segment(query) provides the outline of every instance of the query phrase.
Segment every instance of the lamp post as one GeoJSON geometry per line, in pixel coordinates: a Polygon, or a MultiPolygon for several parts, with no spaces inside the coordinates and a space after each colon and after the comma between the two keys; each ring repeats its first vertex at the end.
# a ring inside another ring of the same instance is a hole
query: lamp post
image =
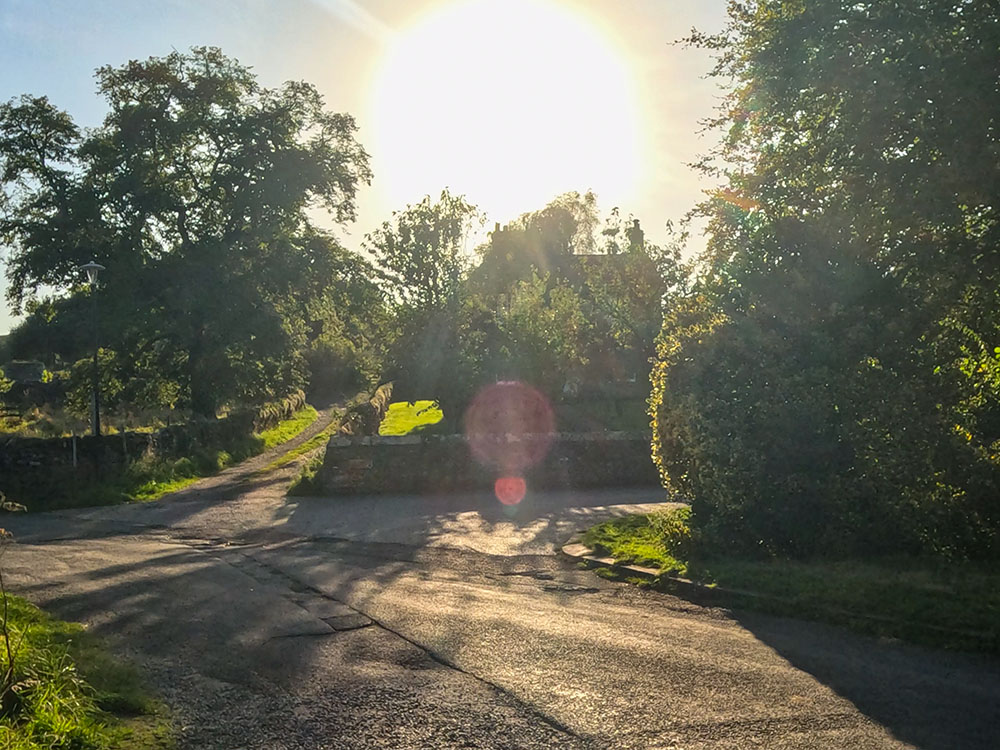
{"type": "Polygon", "coordinates": [[[99,371],[99,322],[96,289],[99,272],[106,269],[95,261],[80,266],[80,269],[86,272],[93,300],[93,319],[94,341],[92,384],[93,412],[93,436],[101,436],[100,416],[99,371]]]}

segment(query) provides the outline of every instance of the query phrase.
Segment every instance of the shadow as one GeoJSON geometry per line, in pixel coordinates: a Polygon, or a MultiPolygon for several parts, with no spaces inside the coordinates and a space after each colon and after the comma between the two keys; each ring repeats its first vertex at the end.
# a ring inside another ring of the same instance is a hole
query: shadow
{"type": "MultiPolygon", "coordinates": [[[[929,649],[892,640],[858,634],[837,626],[735,608],[728,612],[733,620],[795,668],[810,675],[886,729],[897,739],[922,750],[991,750],[996,747],[1000,731],[1000,661],[994,657],[929,649]]],[[[678,591],[673,595],[698,605],[722,602],[719,598],[678,591]]]]}
{"type": "Polygon", "coordinates": [[[529,491],[519,504],[505,506],[490,492],[475,491],[444,494],[316,497],[292,497],[274,512],[273,520],[284,524],[285,530],[307,537],[332,537],[365,542],[394,542],[417,547],[429,545],[469,549],[493,555],[510,556],[552,553],[577,533],[598,522],[630,512],[646,512],[664,505],[663,490],[658,488],[629,488],[544,491],[529,491]]]}
{"type": "MultiPolygon", "coordinates": [[[[562,531],[562,520],[624,498],[618,493],[538,494],[512,519],[485,494],[398,499],[419,506],[414,534],[421,544],[326,538],[317,528],[309,539],[262,522],[243,537],[254,548],[208,544],[198,547],[127,535],[73,542],[17,546],[8,562],[14,588],[64,618],[90,623],[90,630],[134,652],[169,685],[205,684],[206,692],[225,694],[258,708],[279,737],[329,692],[342,696],[354,712],[359,696],[379,695],[373,720],[412,710],[411,703],[395,701],[413,679],[427,694],[411,700],[441,700],[434,683],[461,678],[442,663],[495,682],[527,704],[550,702],[554,713],[573,710],[573,695],[599,696],[610,736],[622,726],[641,733],[621,739],[622,748],[652,745],[642,732],[701,732],[704,726],[743,731],[729,716],[755,716],[772,697],[798,693],[811,676],[904,742],[929,750],[995,748],[1000,675],[995,662],[880,642],[833,627],[740,611],[712,614],[669,596],[644,593],[629,587],[587,589],[593,575],[563,567],[550,555],[499,555],[432,544],[449,536],[454,516],[473,518],[484,535],[523,531],[526,537],[505,549],[529,548],[541,536],[562,531]],[[335,634],[301,603],[308,598],[336,599],[372,616],[387,627],[335,634]],[[689,721],[685,701],[708,708],[702,725],[689,721]],[[275,702],[291,694],[296,708],[283,713],[275,702]],[[530,577],[536,566],[551,574],[552,581],[530,577]]],[[[327,517],[340,517],[366,505],[377,510],[385,500],[304,498],[293,503],[287,518],[311,519],[302,506],[325,505],[327,517]]],[[[848,732],[860,718],[825,699],[820,720],[843,721],[848,732]]],[[[207,727],[217,723],[211,712],[226,713],[208,697],[194,716],[207,727]]],[[[779,723],[751,731],[774,732],[774,740],[799,730],[779,723]]],[[[807,707],[774,705],[775,714],[808,715],[807,707]]],[[[372,537],[379,531],[377,511],[369,523],[372,537]]],[[[340,714],[323,715],[323,721],[341,722],[340,714]]],[[[200,746],[228,746],[204,740],[200,746]]],[[[184,706],[185,692],[174,697],[184,706]]]]}
{"type": "MultiPolygon", "coordinates": [[[[623,587],[595,595],[597,579],[557,561],[550,553],[580,530],[613,516],[662,507],[662,489],[529,491],[520,504],[504,505],[490,492],[364,497],[284,497],[294,470],[259,476],[245,470],[225,473],[157,502],[9,518],[18,543],[6,564],[14,588],[66,619],[88,622],[96,635],[113,638],[163,670],[165,684],[185,684],[191,675],[241,688],[270,713],[276,684],[289,693],[327,682],[332,674],[355,691],[385,690],[380,677],[350,672],[368,663],[388,664],[387,680],[401,679],[391,668],[435,674],[438,668],[411,643],[418,642],[443,663],[471,664],[519,687],[527,700],[552,700],[545,678],[517,684],[517,675],[548,664],[568,697],[581,686],[604,698],[610,713],[621,696],[654,701],[660,690],[679,706],[685,699],[740,716],[729,704],[784,692],[813,678],[901,741],[926,750],[994,748],[1000,732],[1000,666],[996,661],[884,642],[825,625],[736,610],[706,625],[714,616],[697,598],[647,594],[623,587]],[[374,648],[372,635],[332,636],[326,624],[299,604],[305,596],[333,598],[376,616],[412,641],[374,648]],[[215,544],[197,548],[176,542],[176,538],[238,540],[255,546],[251,552],[215,544]],[[328,637],[340,639],[342,666],[329,667],[328,637]],[[130,535],[150,528],[171,530],[174,541],[130,535]],[[524,618],[531,608],[540,612],[537,627],[524,618]],[[555,580],[532,578],[535,568],[555,580]],[[550,625],[565,617],[563,630],[550,625]]],[[[666,725],[676,705],[621,710],[666,725]]],[[[289,730],[295,711],[275,719],[275,738],[289,730]]],[[[210,711],[199,717],[208,726],[214,720],[210,711]]],[[[804,710],[799,706],[784,711],[794,717],[804,710]]]]}

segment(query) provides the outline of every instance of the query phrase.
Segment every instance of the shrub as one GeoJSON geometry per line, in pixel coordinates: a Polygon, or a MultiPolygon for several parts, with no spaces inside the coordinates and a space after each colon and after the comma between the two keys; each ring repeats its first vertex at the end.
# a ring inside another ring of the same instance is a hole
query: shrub
{"type": "Polygon", "coordinates": [[[691,556],[694,546],[694,538],[690,524],[691,510],[688,506],[661,511],[656,511],[647,515],[649,524],[657,535],[661,538],[664,546],[674,557],[680,560],[686,560],[691,556]]]}
{"type": "Polygon", "coordinates": [[[740,554],[844,557],[895,554],[985,558],[1000,554],[997,531],[1000,519],[995,499],[1000,488],[1000,465],[959,426],[959,417],[947,404],[960,403],[959,388],[948,381],[948,367],[938,366],[936,380],[932,348],[914,349],[907,333],[884,322],[893,310],[907,305],[905,294],[873,267],[835,267],[802,259],[798,268],[742,276],[738,288],[677,300],[667,314],[654,368],[650,412],[654,422],[653,456],[667,489],[692,502],[691,524],[701,533],[700,542],[740,554]]]}
{"type": "Polygon", "coordinates": [[[197,468],[191,458],[187,457],[182,457],[173,463],[173,475],[180,478],[193,477],[198,475],[197,468]]]}

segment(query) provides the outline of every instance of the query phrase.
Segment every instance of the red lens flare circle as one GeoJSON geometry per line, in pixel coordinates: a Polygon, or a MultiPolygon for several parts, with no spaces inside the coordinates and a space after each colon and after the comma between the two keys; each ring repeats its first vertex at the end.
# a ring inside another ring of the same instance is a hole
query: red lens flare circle
{"type": "Polygon", "coordinates": [[[553,411],[546,397],[537,390],[521,382],[510,381],[484,387],[472,400],[464,416],[464,428],[472,454],[481,464],[493,467],[507,477],[521,476],[525,469],[540,462],[548,452],[555,427],[553,411]]]}
{"type": "Polygon", "coordinates": [[[495,482],[494,489],[497,499],[503,504],[507,506],[513,506],[519,504],[524,498],[526,494],[526,484],[524,479],[520,477],[500,477],[495,482]]]}

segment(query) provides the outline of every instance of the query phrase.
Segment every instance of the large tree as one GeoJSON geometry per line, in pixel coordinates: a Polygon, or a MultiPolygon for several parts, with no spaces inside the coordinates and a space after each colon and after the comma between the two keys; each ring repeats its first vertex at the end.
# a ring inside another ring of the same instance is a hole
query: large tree
{"type": "Polygon", "coordinates": [[[472,231],[483,222],[480,211],[462,196],[452,194],[445,188],[436,201],[429,196],[394,213],[391,218],[367,236],[363,246],[372,256],[389,293],[392,321],[386,344],[389,351],[386,376],[395,380],[398,396],[416,399],[430,398],[442,401],[447,417],[454,417],[468,389],[475,387],[476,372],[459,343],[468,327],[470,313],[461,296],[462,284],[471,259],[467,247],[472,231]]]}
{"type": "Polygon", "coordinates": [[[313,210],[326,210],[339,224],[354,219],[356,187],[371,180],[367,154],[355,139],[356,125],[349,115],[329,112],[314,86],[294,81],[273,89],[262,87],[251,70],[212,47],[97,70],[98,89],[110,107],[102,125],[85,133],[44,97],[25,96],[0,107],[0,239],[8,249],[9,299],[15,312],[47,288],[78,291],[78,265],[94,258],[107,267],[100,292],[105,341],[128,360],[171,372],[193,410],[210,417],[221,403],[238,399],[258,399],[302,381],[302,351],[337,275],[338,242],[310,221],[313,210]]]}
{"type": "Polygon", "coordinates": [[[671,307],[661,341],[651,406],[658,425],[653,449],[668,484],[693,500],[695,520],[722,546],[800,554],[932,551],[943,555],[1000,554],[1000,394],[998,372],[1000,260],[1000,11],[994,3],[942,0],[908,3],[763,0],[729,3],[730,24],[720,35],[691,38],[719,54],[715,75],[732,87],[714,123],[722,133],[721,145],[700,166],[720,179],[720,190],[698,209],[708,220],[709,245],[690,296],[671,307]]]}

